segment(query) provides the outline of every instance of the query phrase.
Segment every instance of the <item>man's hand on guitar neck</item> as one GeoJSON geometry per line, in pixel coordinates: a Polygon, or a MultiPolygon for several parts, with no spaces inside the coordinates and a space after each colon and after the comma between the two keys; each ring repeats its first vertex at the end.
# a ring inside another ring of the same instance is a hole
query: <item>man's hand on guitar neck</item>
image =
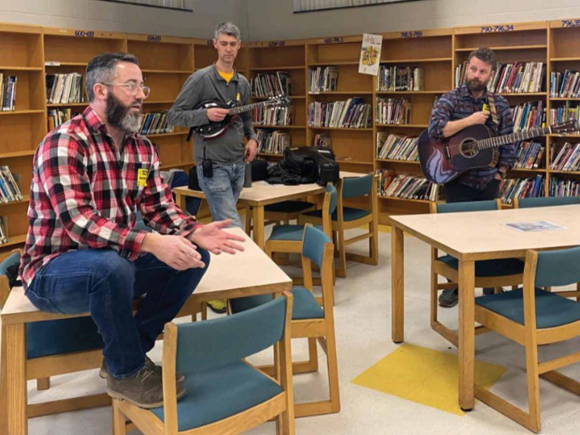
{"type": "Polygon", "coordinates": [[[479,111],[474,113],[467,117],[459,120],[453,121],[448,121],[444,128],[442,132],[444,137],[450,137],[454,135],[460,131],[472,125],[481,124],[485,124],[485,123],[490,115],[490,111],[479,111]]]}
{"type": "Polygon", "coordinates": [[[229,109],[213,108],[207,110],[207,116],[210,121],[215,122],[220,122],[224,120],[225,118],[229,113],[229,109]]]}

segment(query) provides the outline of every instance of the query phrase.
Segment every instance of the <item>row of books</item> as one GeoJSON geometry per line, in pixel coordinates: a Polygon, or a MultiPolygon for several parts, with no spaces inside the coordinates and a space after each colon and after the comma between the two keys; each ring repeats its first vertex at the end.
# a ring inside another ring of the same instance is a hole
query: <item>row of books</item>
{"type": "Polygon", "coordinates": [[[550,73],[550,97],[555,98],[580,98],[580,73],[576,71],[568,70],[563,73],[554,71],[550,73]]]}
{"type": "Polygon", "coordinates": [[[545,148],[543,144],[539,142],[527,141],[516,143],[517,154],[517,159],[514,165],[514,169],[531,169],[540,167],[545,152],[545,148]]]}
{"type": "Polygon", "coordinates": [[[580,112],[579,110],[579,106],[573,107],[569,101],[567,101],[564,106],[550,109],[550,120],[552,125],[562,123],[571,120],[575,119],[575,120],[579,119],[580,112]]]}
{"type": "Polygon", "coordinates": [[[346,101],[324,102],[314,102],[310,103],[308,113],[309,127],[353,128],[369,128],[372,123],[372,105],[364,103],[363,99],[359,97],[354,97],[346,101]]]}
{"type": "MultiPolygon", "coordinates": [[[[516,62],[507,64],[498,64],[497,69],[491,81],[489,82],[487,87],[489,91],[499,93],[533,93],[542,92],[544,84],[545,70],[545,65],[541,62],[516,62]]],[[[467,76],[467,61],[457,66],[455,78],[457,87],[462,85],[466,82],[467,76]]]]}
{"type": "Polygon", "coordinates": [[[326,134],[322,133],[324,134],[315,134],[313,141],[313,145],[317,147],[321,147],[332,148],[332,141],[330,136],[326,134]]]}
{"type": "Polygon", "coordinates": [[[84,103],[88,101],[88,98],[85,87],[85,79],[83,75],[79,73],[71,73],[67,74],[46,74],[46,81],[47,103],[50,104],[55,104],[84,103]]]}
{"type": "Polygon", "coordinates": [[[511,204],[515,198],[527,198],[544,196],[544,175],[538,175],[530,178],[519,178],[513,179],[507,178],[502,181],[500,185],[500,197],[503,203],[511,204]]]}
{"type": "Polygon", "coordinates": [[[423,68],[406,66],[408,67],[381,65],[380,67],[377,84],[377,91],[420,91],[424,90],[424,72],[423,68]]]}
{"type": "Polygon", "coordinates": [[[309,93],[316,93],[337,91],[338,79],[338,68],[334,66],[326,66],[324,67],[319,67],[309,70],[309,93]]]}
{"type": "Polygon", "coordinates": [[[277,154],[282,154],[285,148],[291,146],[291,137],[289,133],[277,130],[273,131],[262,129],[257,129],[258,145],[260,153],[277,154]]]}
{"type": "Polygon", "coordinates": [[[410,124],[411,120],[411,115],[412,105],[410,101],[406,99],[391,99],[393,98],[385,99],[377,98],[377,118],[376,122],[380,124],[410,124]]]}
{"type": "Polygon", "coordinates": [[[550,196],[560,197],[575,196],[580,196],[580,181],[567,179],[567,180],[559,179],[555,177],[551,177],[549,181],[548,190],[550,196]]]}
{"type": "Polygon", "coordinates": [[[5,227],[6,218],[0,218],[0,245],[8,243],[8,240],[6,226],[5,227]]]}
{"type": "Polygon", "coordinates": [[[438,185],[431,183],[426,179],[422,177],[414,176],[403,174],[399,175],[395,175],[394,171],[390,169],[380,169],[376,172],[379,177],[378,196],[398,198],[437,201],[440,197],[441,190],[438,185]]]}
{"type": "Polygon", "coordinates": [[[167,119],[167,112],[152,112],[143,114],[143,118],[141,127],[140,134],[145,135],[157,134],[172,133],[174,130],[174,126],[168,124],[167,119]]]}
{"type": "Polygon", "coordinates": [[[418,148],[418,138],[402,135],[390,134],[383,132],[377,132],[377,158],[381,159],[410,161],[419,161],[418,148]]]}
{"type": "Polygon", "coordinates": [[[2,73],[0,73],[0,111],[15,111],[16,89],[17,80],[17,76],[6,76],[2,73]]]}
{"type": "Polygon", "coordinates": [[[540,99],[540,101],[521,104],[511,108],[512,114],[512,118],[514,125],[514,133],[527,130],[533,128],[538,128],[546,125],[546,113],[544,104],[540,99]]]}
{"type": "Polygon", "coordinates": [[[265,125],[286,126],[294,124],[292,123],[293,106],[275,107],[267,107],[261,106],[252,110],[252,120],[255,125],[265,125]]]}
{"type": "Polygon", "coordinates": [[[555,156],[556,151],[554,146],[552,150],[550,169],[561,171],[580,171],[580,143],[574,144],[566,142],[555,156]]]}
{"type": "Polygon", "coordinates": [[[15,178],[11,172],[8,166],[0,166],[0,203],[6,203],[23,200],[23,197],[17,182],[15,178]]]}
{"type": "Polygon", "coordinates": [[[49,109],[47,113],[48,115],[47,121],[48,125],[48,130],[49,132],[53,130],[62,124],[68,121],[79,113],[72,113],[72,110],[69,108],[65,108],[63,109],[57,109],[55,110],[49,109]]]}
{"type": "Polygon", "coordinates": [[[252,96],[257,97],[272,97],[280,95],[292,95],[292,87],[291,78],[288,72],[282,71],[278,71],[274,74],[266,74],[260,73],[250,80],[252,92],[252,96]]]}

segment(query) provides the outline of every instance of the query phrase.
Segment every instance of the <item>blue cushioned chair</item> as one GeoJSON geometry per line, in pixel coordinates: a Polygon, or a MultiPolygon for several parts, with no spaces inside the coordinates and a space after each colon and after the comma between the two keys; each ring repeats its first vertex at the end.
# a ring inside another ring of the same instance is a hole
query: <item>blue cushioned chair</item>
{"type": "MultiPolygon", "coordinates": [[[[309,361],[293,363],[293,374],[314,372],[318,370],[318,364],[317,341],[327,355],[327,365],[329,389],[329,400],[315,402],[295,404],[296,417],[334,413],[340,411],[338,371],[333,309],[333,245],[330,238],[320,230],[308,225],[304,230],[302,249],[302,265],[304,276],[304,287],[294,287],[291,291],[294,296],[294,306],[292,314],[292,338],[308,338],[309,346],[309,361]],[[313,296],[312,262],[320,268],[322,289],[322,308],[313,296]]],[[[255,296],[230,300],[231,312],[238,313],[259,306],[269,300],[271,296],[255,296]]],[[[264,370],[272,373],[271,368],[265,367],[264,370]]]]}
{"type": "MultiPolygon", "coordinates": [[[[332,230],[336,235],[336,246],[339,257],[339,265],[335,274],[340,277],[346,277],[346,259],[373,265],[378,265],[378,208],[377,197],[378,177],[371,173],[361,177],[353,177],[341,178],[337,184],[338,198],[336,211],[331,215],[332,221],[332,230]],[[346,253],[346,246],[369,238],[369,257],[346,253]],[[363,208],[346,207],[343,200],[366,197],[367,207],[363,208]],[[345,239],[345,231],[363,226],[368,224],[368,232],[350,239],[345,239]]],[[[318,210],[302,214],[298,222],[303,223],[322,224],[322,212],[318,210]]]]}
{"type": "MultiPolygon", "coordinates": [[[[273,227],[271,234],[265,245],[265,250],[268,256],[272,257],[272,253],[300,253],[302,250],[302,241],[305,226],[303,225],[277,225],[273,227]]],[[[330,216],[335,211],[337,204],[337,189],[330,183],[326,186],[327,192],[325,193],[322,208],[322,225],[317,227],[330,237],[332,237],[331,221],[330,216]]]]}
{"type": "MultiPolygon", "coordinates": [[[[40,321],[26,324],[26,352],[27,380],[37,379],[38,390],[47,390],[50,386],[50,377],[57,375],[98,368],[102,361],[102,349],[104,344],[94,321],[89,317],[78,317],[58,320],[40,321]]],[[[28,405],[28,417],[33,417],[109,404],[110,400],[106,393],[32,405],[28,405]]],[[[20,251],[13,251],[7,258],[0,263],[0,309],[6,303],[11,291],[7,275],[7,269],[20,263],[20,251]]],[[[4,366],[6,355],[5,341],[2,339],[2,366],[4,366]]],[[[5,335],[3,326],[1,335],[5,335]]]]}
{"type": "MultiPolygon", "coordinates": [[[[439,291],[448,288],[458,288],[458,260],[450,255],[440,256],[436,248],[431,248],[431,327],[445,338],[456,346],[458,345],[458,336],[456,332],[451,330],[438,321],[438,307],[437,300],[439,291]],[[445,283],[438,283],[438,276],[442,276],[453,282],[445,283]]],[[[517,286],[523,282],[523,275],[524,263],[519,259],[497,259],[493,260],[478,261],[475,264],[475,287],[484,288],[495,288],[497,292],[501,291],[502,286],[517,286]]],[[[500,210],[500,200],[431,204],[431,213],[453,213],[500,210]]],[[[477,327],[476,334],[488,331],[484,328],[477,327]]]]}
{"type": "Polygon", "coordinates": [[[276,417],[277,433],[294,434],[294,418],[290,339],[290,326],[292,307],[292,295],[284,292],[284,295],[243,313],[203,322],[176,325],[172,323],[166,324],[163,348],[163,384],[164,402],[163,407],[149,410],[140,408],[127,401],[113,400],[113,415],[114,435],[126,435],[126,417],[145,435],[152,434],[238,434],[276,417]],[[277,379],[269,377],[243,359],[275,345],[277,379]],[[178,370],[185,375],[186,395],[177,403],[175,374],[178,370]],[[207,343],[220,343],[209,347],[207,343]]]}
{"type": "Polygon", "coordinates": [[[538,362],[538,346],[562,341],[580,336],[580,303],[543,290],[539,287],[563,286],[580,282],[580,247],[544,252],[528,251],[525,260],[524,282],[523,289],[475,298],[475,318],[477,322],[525,347],[528,390],[528,409],[527,413],[487,390],[475,385],[475,397],[534,432],[539,432],[541,428],[539,397],[539,376],[580,396],[580,383],[554,370],[568,365],[580,362],[580,353],[560,357],[549,361],[538,362]]]}

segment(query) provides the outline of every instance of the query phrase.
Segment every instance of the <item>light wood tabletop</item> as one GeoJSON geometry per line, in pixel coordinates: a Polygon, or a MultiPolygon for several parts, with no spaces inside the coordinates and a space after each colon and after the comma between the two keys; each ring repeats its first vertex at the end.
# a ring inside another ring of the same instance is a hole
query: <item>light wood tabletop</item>
{"type": "Polygon", "coordinates": [[[404,231],[437,248],[459,259],[458,281],[459,295],[459,404],[462,409],[469,410],[474,407],[474,361],[475,357],[474,340],[475,335],[474,302],[475,260],[507,258],[523,258],[527,250],[532,249],[540,250],[571,247],[580,245],[580,205],[561,206],[477,212],[390,216],[391,230],[392,338],[395,343],[404,342],[404,231]],[[508,223],[534,222],[532,221],[547,221],[565,228],[558,230],[533,232],[521,232],[504,225],[508,223]]]}

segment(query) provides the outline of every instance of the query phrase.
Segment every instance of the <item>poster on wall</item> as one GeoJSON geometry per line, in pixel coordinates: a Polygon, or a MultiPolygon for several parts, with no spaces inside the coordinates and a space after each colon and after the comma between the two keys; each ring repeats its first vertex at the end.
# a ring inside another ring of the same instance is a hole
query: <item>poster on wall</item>
{"type": "Polygon", "coordinates": [[[378,76],[380,58],[381,57],[382,39],[383,39],[381,35],[363,34],[363,38],[359,66],[359,73],[378,76]]]}
{"type": "Polygon", "coordinates": [[[293,0],[294,4],[294,13],[311,12],[323,10],[347,8],[363,7],[366,6],[383,5],[391,3],[396,3],[414,1],[421,1],[419,0],[293,0]]]}

